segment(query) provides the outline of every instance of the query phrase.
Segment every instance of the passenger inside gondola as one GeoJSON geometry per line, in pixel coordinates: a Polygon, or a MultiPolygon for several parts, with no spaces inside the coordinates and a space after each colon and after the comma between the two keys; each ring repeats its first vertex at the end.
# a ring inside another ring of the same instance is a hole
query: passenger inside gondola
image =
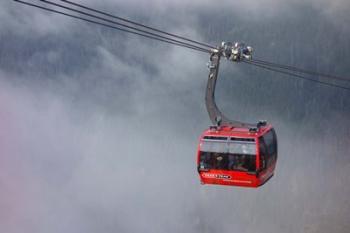
{"type": "Polygon", "coordinates": [[[256,156],[251,154],[234,154],[228,153],[206,152],[201,152],[200,159],[200,170],[207,170],[212,169],[221,170],[246,171],[255,171],[256,169],[256,156]]]}

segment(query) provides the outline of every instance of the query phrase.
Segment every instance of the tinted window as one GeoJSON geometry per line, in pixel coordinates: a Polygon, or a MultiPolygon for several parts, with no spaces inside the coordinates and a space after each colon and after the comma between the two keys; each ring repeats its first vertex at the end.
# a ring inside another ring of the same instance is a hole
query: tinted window
{"type": "Polygon", "coordinates": [[[227,142],[226,141],[222,142],[214,141],[202,141],[200,145],[200,149],[201,151],[212,152],[224,153],[228,152],[227,142]]]}
{"type": "Polygon", "coordinates": [[[236,138],[233,140],[221,141],[203,140],[200,145],[200,159],[199,170],[204,169],[236,170],[237,171],[256,171],[256,144],[254,139],[246,139],[236,138]]]}
{"type": "Polygon", "coordinates": [[[228,143],[228,147],[229,153],[236,154],[256,154],[256,145],[254,141],[253,143],[247,142],[241,142],[236,141],[228,143]]]}
{"type": "Polygon", "coordinates": [[[259,139],[260,160],[260,167],[264,169],[272,163],[277,159],[277,144],[276,135],[273,129],[270,130],[270,131],[261,137],[259,139]]]}
{"type": "Polygon", "coordinates": [[[204,169],[214,169],[223,170],[244,171],[255,171],[256,169],[256,156],[253,154],[238,154],[226,153],[206,152],[201,152],[200,155],[200,159],[199,170],[204,169]]]}
{"type": "Polygon", "coordinates": [[[200,145],[200,149],[201,151],[212,152],[231,153],[242,154],[256,154],[256,146],[255,141],[219,141],[203,140],[200,145]]]}
{"type": "Polygon", "coordinates": [[[260,162],[260,167],[261,169],[265,169],[267,164],[267,149],[263,138],[261,136],[259,139],[259,145],[260,157],[259,164],[260,162]]]}
{"type": "Polygon", "coordinates": [[[276,153],[276,145],[274,133],[271,129],[268,133],[263,136],[264,138],[265,143],[267,147],[268,152],[271,156],[272,155],[276,153]]]}

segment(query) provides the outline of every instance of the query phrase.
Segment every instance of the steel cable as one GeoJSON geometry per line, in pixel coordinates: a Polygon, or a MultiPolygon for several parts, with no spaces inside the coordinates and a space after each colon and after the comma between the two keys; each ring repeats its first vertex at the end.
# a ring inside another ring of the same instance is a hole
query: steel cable
{"type": "Polygon", "coordinates": [[[77,19],[91,23],[107,27],[125,32],[134,34],[142,36],[147,38],[156,40],[160,41],[174,45],[188,48],[194,50],[206,53],[210,52],[209,51],[201,48],[197,48],[190,45],[184,44],[186,43],[176,42],[170,41],[166,39],[162,39],[155,36],[151,36],[146,34],[144,34],[130,30],[114,26],[96,21],[85,18],[78,16],[70,14],[52,9],[41,6],[27,2],[26,2],[19,0],[12,0],[29,6],[30,6],[48,11],[62,15],[77,19]]]}
{"type": "Polygon", "coordinates": [[[344,89],[350,91],[350,87],[346,87],[339,85],[326,82],[317,80],[307,77],[293,73],[291,73],[287,71],[281,70],[268,66],[253,62],[254,61],[241,61],[244,63],[262,68],[268,70],[284,74],[292,76],[297,78],[306,80],[329,86],[344,89]]]}
{"type": "Polygon", "coordinates": [[[211,45],[203,43],[187,38],[177,35],[161,30],[142,24],[114,15],[101,11],[85,6],[81,4],[76,3],[71,1],[65,0],[59,0],[61,1],[78,7],[97,13],[116,19],[132,24],[160,33],[170,36],[187,41],[193,43],[207,47],[213,49],[215,49],[215,47],[211,45]]]}
{"type": "Polygon", "coordinates": [[[339,80],[347,82],[350,82],[350,79],[336,76],[322,73],[308,70],[295,67],[286,65],[283,65],[266,61],[257,59],[253,59],[254,62],[259,63],[263,65],[273,66],[274,67],[288,70],[293,71],[297,71],[295,72],[302,73],[312,75],[314,75],[331,79],[339,80]]]}
{"type": "MultiPolygon", "coordinates": [[[[193,48],[202,49],[204,50],[206,48],[204,48],[194,45],[177,40],[154,33],[144,30],[131,26],[111,20],[98,16],[88,13],[78,10],[49,1],[45,0],[39,0],[39,1],[52,5],[68,10],[81,14],[97,19],[110,23],[120,26],[130,29],[140,32],[144,34],[149,34],[150,36],[157,37],[171,41],[177,43],[179,43],[193,47],[193,48]]],[[[211,50],[207,49],[209,53],[209,51],[211,50]]]]}

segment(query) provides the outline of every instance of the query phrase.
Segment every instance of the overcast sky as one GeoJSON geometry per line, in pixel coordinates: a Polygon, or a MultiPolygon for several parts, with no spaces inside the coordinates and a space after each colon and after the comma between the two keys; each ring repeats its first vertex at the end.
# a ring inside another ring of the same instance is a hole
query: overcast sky
{"type": "MultiPolygon", "coordinates": [[[[141,232],[145,233],[182,232],[264,232],[349,233],[350,195],[350,92],[295,79],[255,68],[245,64],[234,64],[223,61],[217,88],[217,101],[225,113],[234,119],[251,122],[266,119],[275,126],[279,142],[279,156],[275,176],[259,189],[200,185],[196,168],[196,152],[199,134],[210,125],[204,102],[208,55],[152,41],[44,12],[8,0],[0,2],[0,232],[12,233],[141,232]]],[[[350,57],[350,5],[347,0],[243,1],[172,1],[110,0],[106,1],[88,0],[81,3],[194,39],[216,45],[222,41],[243,41],[252,46],[257,58],[346,77],[349,77],[350,57]]]]}

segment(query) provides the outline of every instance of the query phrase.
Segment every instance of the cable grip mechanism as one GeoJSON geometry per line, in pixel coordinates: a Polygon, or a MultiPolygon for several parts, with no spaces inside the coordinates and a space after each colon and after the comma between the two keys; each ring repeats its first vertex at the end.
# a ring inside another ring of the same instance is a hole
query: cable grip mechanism
{"type": "Polygon", "coordinates": [[[243,43],[237,42],[234,43],[230,42],[222,42],[221,46],[220,46],[219,50],[222,56],[229,60],[230,60],[234,62],[240,62],[244,60],[252,60],[252,57],[253,49],[251,46],[247,46],[243,43]]]}

